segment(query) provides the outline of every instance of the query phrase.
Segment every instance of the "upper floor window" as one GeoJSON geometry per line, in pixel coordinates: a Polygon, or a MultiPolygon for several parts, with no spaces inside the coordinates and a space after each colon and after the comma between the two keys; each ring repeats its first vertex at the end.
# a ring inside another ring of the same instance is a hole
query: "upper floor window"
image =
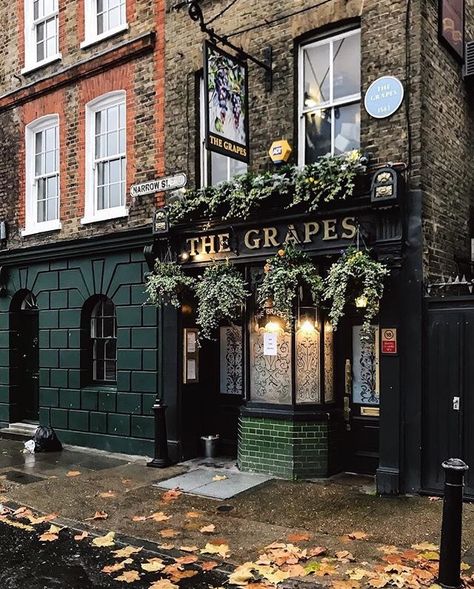
{"type": "Polygon", "coordinates": [[[81,222],[85,223],[119,217],[127,215],[125,192],[126,188],[126,99],[124,90],[108,94],[93,101],[86,106],[86,170],[85,215],[81,222]]]}
{"type": "Polygon", "coordinates": [[[59,219],[60,184],[59,163],[59,115],[48,115],[26,126],[25,149],[25,181],[26,187],[25,228],[23,235],[44,231],[59,229],[61,225],[59,219]]]}
{"type": "Polygon", "coordinates": [[[360,104],[361,98],[360,53],[360,30],[351,30],[301,46],[299,60],[299,108],[300,130],[299,153],[300,165],[312,163],[325,154],[337,155],[360,147],[360,104]]]}
{"type": "Polygon", "coordinates": [[[116,382],[117,359],[117,350],[116,315],[114,302],[107,298],[101,298],[93,307],[90,318],[90,355],[92,362],[92,381],[112,383],[116,382]]]}
{"type": "Polygon", "coordinates": [[[128,27],[126,20],[126,0],[85,0],[85,39],[81,46],[84,47],[101,39],[127,29],[128,27]]]}
{"type": "Polygon", "coordinates": [[[236,159],[214,152],[207,150],[205,143],[205,108],[206,102],[204,98],[204,81],[201,77],[200,84],[200,125],[201,135],[200,139],[201,149],[201,182],[202,186],[214,185],[220,182],[227,181],[237,175],[246,173],[248,168],[247,164],[236,159]]]}
{"type": "Polygon", "coordinates": [[[58,0],[25,0],[25,67],[22,71],[27,71],[61,58],[59,51],[58,36],[58,0]]]}

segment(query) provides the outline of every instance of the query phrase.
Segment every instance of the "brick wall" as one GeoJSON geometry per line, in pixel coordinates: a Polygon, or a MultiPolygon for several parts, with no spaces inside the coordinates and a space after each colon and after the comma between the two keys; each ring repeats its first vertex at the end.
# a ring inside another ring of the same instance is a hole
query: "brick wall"
{"type": "Polygon", "coordinates": [[[11,33],[3,36],[0,47],[0,170],[5,171],[0,177],[0,212],[8,224],[9,236],[7,247],[11,249],[62,239],[91,236],[149,224],[156,204],[154,195],[132,201],[128,195],[129,218],[85,225],[80,224],[84,209],[85,176],[84,163],[85,137],[85,103],[111,90],[127,90],[127,196],[131,184],[154,178],[164,170],[164,0],[127,0],[128,30],[81,50],[80,44],[84,39],[83,13],[85,0],[60,0],[59,20],[61,61],[22,75],[20,71],[24,64],[23,0],[0,5],[0,20],[11,33]],[[24,126],[41,115],[58,113],[60,117],[61,191],[61,231],[22,237],[20,232],[24,225],[25,192],[24,187],[24,126]],[[155,33],[155,37],[145,36],[155,33]]]}

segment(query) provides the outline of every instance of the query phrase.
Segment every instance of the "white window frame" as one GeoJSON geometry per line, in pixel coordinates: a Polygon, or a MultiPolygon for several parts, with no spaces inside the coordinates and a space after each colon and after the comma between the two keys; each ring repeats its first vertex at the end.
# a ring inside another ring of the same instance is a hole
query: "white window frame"
{"type": "Polygon", "coordinates": [[[22,236],[61,229],[60,212],[61,193],[60,158],[61,152],[59,126],[59,114],[50,114],[37,119],[26,126],[25,131],[25,227],[21,232],[22,236]],[[58,139],[58,187],[59,191],[58,200],[58,218],[53,220],[40,222],[37,221],[37,188],[35,174],[35,157],[36,153],[35,142],[36,134],[54,126],[57,127],[58,139]]]}
{"type": "MultiPolygon", "coordinates": [[[[202,75],[198,83],[200,84],[199,89],[200,133],[200,173],[201,187],[203,188],[211,185],[210,182],[209,173],[211,157],[211,152],[206,148],[205,135],[205,125],[206,123],[205,118],[206,114],[205,111],[206,103],[204,93],[205,93],[204,86],[204,80],[202,75]]],[[[227,168],[227,175],[226,182],[232,179],[230,164],[233,158],[223,155],[221,156],[226,158],[227,168]]]]}
{"type": "Polygon", "coordinates": [[[33,9],[33,0],[24,0],[24,30],[25,62],[24,66],[21,70],[22,74],[30,72],[51,63],[62,59],[62,55],[59,49],[59,0],[57,0],[57,9],[53,12],[35,21],[33,9]],[[56,19],[56,27],[57,49],[56,53],[43,59],[38,62],[36,51],[37,47],[36,38],[36,29],[37,25],[53,17],[56,19]]]}
{"type": "MultiPolygon", "coordinates": [[[[106,209],[97,209],[96,175],[95,154],[95,116],[97,112],[110,107],[125,103],[125,116],[127,116],[126,91],[120,90],[108,93],[97,98],[86,104],[86,134],[85,143],[86,147],[85,162],[85,207],[84,216],[81,220],[81,224],[85,224],[128,216],[129,211],[126,205],[127,193],[125,189],[125,201],[124,205],[113,207],[106,209]]],[[[125,188],[127,185],[126,173],[127,161],[127,131],[125,125],[125,188]]]]}
{"type": "Polygon", "coordinates": [[[125,0],[125,22],[118,26],[98,34],[97,31],[97,0],[84,0],[84,12],[85,36],[84,41],[79,45],[83,49],[103,40],[122,32],[129,30],[129,26],[127,22],[127,0],[125,0]]]}
{"type": "MultiPolygon", "coordinates": [[[[326,36],[320,39],[300,45],[299,49],[298,64],[298,110],[299,126],[298,149],[298,162],[299,166],[305,166],[305,152],[306,138],[305,115],[308,113],[315,112],[319,110],[328,109],[332,110],[336,107],[341,106],[348,106],[352,104],[361,103],[361,92],[338,99],[334,99],[333,95],[334,85],[333,81],[334,65],[334,53],[333,55],[334,44],[338,40],[361,34],[361,28],[355,28],[334,34],[326,36]],[[321,103],[314,107],[306,107],[304,103],[305,98],[304,60],[305,51],[312,48],[329,44],[329,80],[330,96],[328,101],[321,103]]],[[[333,119],[331,125],[331,155],[334,155],[335,127],[333,119]]]]}

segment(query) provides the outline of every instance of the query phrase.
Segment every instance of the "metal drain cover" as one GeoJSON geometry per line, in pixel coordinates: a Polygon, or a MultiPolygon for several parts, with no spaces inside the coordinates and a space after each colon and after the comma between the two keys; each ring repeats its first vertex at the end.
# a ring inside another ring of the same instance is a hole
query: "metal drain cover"
{"type": "Polygon", "coordinates": [[[31,474],[27,474],[19,471],[9,471],[4,473],[6,480],[19,484],[29,484],[37,482],[44,480],[43,478],[31,474]]]}

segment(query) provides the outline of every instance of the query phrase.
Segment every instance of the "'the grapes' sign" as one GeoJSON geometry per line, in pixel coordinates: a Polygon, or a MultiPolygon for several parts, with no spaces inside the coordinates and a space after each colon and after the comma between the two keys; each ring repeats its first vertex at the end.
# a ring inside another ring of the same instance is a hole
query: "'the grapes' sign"
{"type": "Polygon", "coordinates": [[[206,41],[204,45],[204,79],[205,97],[206,145],[207,149],[247,163],[249,159],[248,90],[248,75],[246,63],[222,50],[212,43],[206,41]]]}
{"type": "Polygon", "coordinates": [[[389,117],[395,113],[400,107],[403,101],[404,95],[404,87],[398,78],[391,76],[383,76],[374,81],[367,90],[364,102],[365,108],[370,116],[380,119],[389,117]]]}

